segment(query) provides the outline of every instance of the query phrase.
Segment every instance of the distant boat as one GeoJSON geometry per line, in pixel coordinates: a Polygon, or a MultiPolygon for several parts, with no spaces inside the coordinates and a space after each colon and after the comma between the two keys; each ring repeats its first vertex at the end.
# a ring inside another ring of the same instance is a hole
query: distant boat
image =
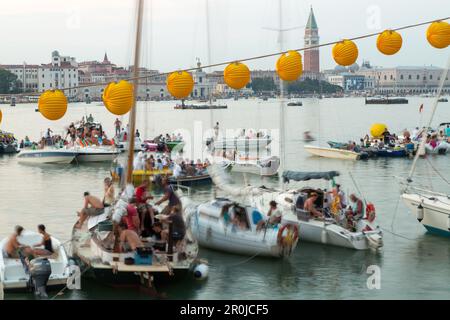
{"type": "Polygon", "coordinates": [[[263,149],[267,147],[271,143],[272,139],[268,136],[267,137],[255,138],[240,137],[234,138],[222,139],[215,141],[207,141],[207,145],[213,142],[213,146],[215,150],[226,149],[236,149],[240,151],[247,150],[252,150],[263,149]]]}
{"type": "Polygon", "coordinates": [[[15,97],[11,97],[11,101],[10,106],[12,107],[16,105],[16,98],[15,97]]]}
{"type": "Polygon", "coordinates": [[[311,145],[305,145],[304,148],[307,151],[311,154],[317,156],[321,157],[337,159],[352,160],[356,160],[360,159],[360,154],[356,152],[348,150],[333,148],[313,146],[311,145]]]}
{"type": "Polygon", "coordinates": [[[287,103],[287,106],[302,106],[302,102],[300,101],[296,101],[298,102],[291,102],[287,103]]]}
{"type": "Polygon", "coordinates": [[[171,176],[169,179],[169,183],[172,184],[187,186],[188,187],[200,185],[204,185],[211,184],[212,180],[209,174],[205,173],[206,174],[202,174],[191,176],[186,175],[177,177],[171,176]]]}
{"type": "Polygon", "coordinates": [[[173,108],[175,109],[190,110],[201,110],[220,109],[227,109],[227,105],[207,105],[209,104],[201,105],[195,105],[191,104],[193,105],[177,105],[173,108]]]}
{"type": "Polygon", "coordinates": [[[365,98],[365,104],[408,104],[408,100],[405,98],[394,98],[384,97],[382,98],[373,98],[369,99],[365,98]]]}
{"type": "Polygon", "coordinates": [[[439,99],[438,98],[438,102],[448,102],[448,99],[444,97],[443,97],[439,99]]]}

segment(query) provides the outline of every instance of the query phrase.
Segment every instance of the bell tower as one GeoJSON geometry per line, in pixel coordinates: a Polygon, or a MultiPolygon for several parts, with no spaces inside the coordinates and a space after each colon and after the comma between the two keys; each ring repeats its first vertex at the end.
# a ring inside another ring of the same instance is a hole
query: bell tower
{"type": "MultiPolygon", "coordinates": [[[[309,16],[305,30],[304,43],[304,47],[307,48],[313,47],[319,44],[319,39],[318,28],[312,7],[311,7],[309,16]]],[[[320,73],[319,54],[319,48],[312,48],[304,50],[304,71],[312,73],[320,73]]]]}

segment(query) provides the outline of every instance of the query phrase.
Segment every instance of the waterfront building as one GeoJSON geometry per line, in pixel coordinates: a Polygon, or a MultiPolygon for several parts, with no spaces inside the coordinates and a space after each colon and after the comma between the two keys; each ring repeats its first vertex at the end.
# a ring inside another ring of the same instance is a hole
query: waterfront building
{"type": "Polygon", "coordinates": [[[356,74],[354,73],[347,72],[339,74],[329,75],[326,80],[331,84],[339,86],[343,88],[345,92],[360,91],[365,90],[365,76],[356,74]]]}
{"type": "Polygon", "coordinates": [[[8,71],[12,73],[17,76],[17,80],[21,81],[22,91],[25,92],[34,92],[38,90],[38,71],[39,65],[27,64],[25,62],[21,65],[0,65],[0,68],[8,71]]]}
{"type": "MultiPolygon", "coordinates": [[[[61,56],[58,51],[53,51],[52,54],[51,63],[40,65],[38,69],[38,91],[43,92],[46,90],[63,89],[75,87],[79,85],[78,76],[78,64],[74,57],[66,56],[61,56]]],[[[77,95],[77,88],[71,89],[65,92],[68,97],[73,97],[77,95]]]]}

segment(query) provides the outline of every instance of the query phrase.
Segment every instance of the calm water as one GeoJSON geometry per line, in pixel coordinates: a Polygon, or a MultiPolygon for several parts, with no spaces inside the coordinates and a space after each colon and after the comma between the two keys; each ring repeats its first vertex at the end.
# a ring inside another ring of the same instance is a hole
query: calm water
{"type": "MultiPolygon", "coordinates": [[[[355,140],[367,133],[373,122],[385,122],[392,132],[414,127],[427,120],[432,100],[427,98],[410,98],[408,105],[378,106],[365,106],[362,98],[320,99],[303,99],[303,107],[286,107],[284,129],[286,133],[286,168],[297,170],[337,170],[341,172],[339,180],[348,194],[356,189],[349,176],[350,171],[364,196],[376,205],[378,222],[386,231],[384,237],[385,246],[381,252],[358,252],[346,249],[301,243],[289,261],[256,258],[246,262],[244,257],[203,250],[199,254],[211,263],[209,279],[205,282],[188,281],[158,288],[171,298],[190,299],[365,299],[369,298],[444,299],[450,299],[450,240],[426,234],[424,229],[399,199],[400,191],[396,176],[405,177],[411,165],[411,159],[383,159],[353,162],[309,157],[303,150],[302,133],[309,129],[324,145],[327,140],[355,140]],[[366,269],[370,264],[381,267],[381,290],[368,290],[366,284],[367,278],[366,269]],[[425,108],[422,120],[417,108],[422,102],[425,108]]],[[[16,224],[33,229],[39,223],[47,224],[48,231],[63,240],[69,239],[76,212],[82,206],[82,193],[87,190],[100,196],[102,192],[102,179],[109,174],[110,165],[31,166],[18,164],[15,156],[2,156],[0,160],[0,233],[2,237],[8,235],[16,224]]],[[[239,101],[226,101],[229,107],[225,110],[201,111],[173,110],[171,102],[155,103],[140,103],[138,113],[138,127],[144,137],[149,137],[181,129],[186,137],[202,121],[204,131],[212,121],[219,121],[222,129],[254,128],[274,129],[279,126],[279,103],[275,100],[263,101],[250,99],[239,101]]],[[[37,140],[43,131],[50,126],[54,132],[61,132],[66,124],[90,113],[104,125],[106,131],[112,133],[114,118],[101,105],[72,104],[64,119],[56,122],[47,121],[29,105],[19,105],[14,108],[2,104],[3,120],[1,128],[15,133],[19,139],[27,135],[37,140]]],[[[97,298],[148,299],[145,294],[134,289],[113,290],[91,281],[83,280],[83,291],[65,293],[60,299],[88,299],[97,298]]],[[[422,160],[417,168],[416,181],[448,193],[450,187],[422,160]]],[[[430,157],[431,163],[446,179],[450,179],[450,155],[430,157]]],[[[438,109],[435,124],[450,121],[450,104],[442,103],[438,109]]],[[[278,185],[277,180],[252,177],[253,184],[278,185]]],[[[194,200],[207,200],[211,195],[204,191],[193,194],[194,200]]],[[[17,294],[7,296],[14,299],[34,297],[17,294]]],[[[241,182],[242,176],[236,175],[234,179],[241,182]]]]}

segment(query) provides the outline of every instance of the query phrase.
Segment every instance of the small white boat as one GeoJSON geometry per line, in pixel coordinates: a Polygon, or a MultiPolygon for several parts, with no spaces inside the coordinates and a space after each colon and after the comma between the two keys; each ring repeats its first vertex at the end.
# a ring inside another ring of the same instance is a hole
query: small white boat
{"type": "Polygon", "coordinates": [[[357,153],[349,150],[338,149],[334,148],[325,147],[321,147],[309,145],[304,145],[304,149],[313,155],[317,156],[322,157],[337,159],[353,160],[357,160],[360,158],[360,154],[357,153]]]}
{"type": "Polygon", "coordinates": [[[248,150],[261,150],[266,148],[273,140],[268,136],[267,137],[257,138],[250,138],[242,137],[232,138],[220,139],[213,142],[214,149],[233,149],[241,151],[248,150]]]}
{"type": "Polygon", "coordinates": [[[114,158],[120,154],[120,151],[117,149],[112,147],[96,146],[90,146],[86,147],[74,147],[66,150],[73,150],[76,154],[76,162],[84,163],[89,162],[106,162],[106,161],[110,162],[114,160],[114,158]]]}
{"type": "Polygon", "coordinates": [[[280,165],[280,161],[279,157],[275,156],[271,156],[263,158],[250,158],[240,157],[235,161],[231,161],[230,165],[233,172],[241,172],[253,174],[263,176],[273,176],[277,174],[280,165]]]}
{"type": "Polygon", "coordinates": [[[450,237],[450,201],[449,195],[444,194],[422,189],[421,188],[409,187],[407,191],[402,194],[403,201],[416,217],[419,222],[426,228],[428,232],[443,236],[450,237]]]}
{"type": "MultiPolygon", "coordinates": [[[[320,220],[310,217],[309,213],[302,209],[302,205],[306,199],[308,192],[315,192],[323,198],[323,191],[316,189],[305,188],[303,189],[283,191],[272,189],[261,188],[260,194],[251,196],[251,204],[264,212],[268,210],[270,201],[275,200],[278,204],[283,213],[283,222],[290,223],[297,223],[300,231],[300,240],[310,242],[343,247],[357,250],[380,249],[383,245],[382,236],[382,232],[378,225],[366,218],[360,219],[356,222],[355,229],[351,231],[344,226],[344,223],[340,223],[332,218],[327,218],[320,220]]],[[[305,181],[312,179],[331,179],[339,173],[331,171],[329,172],[303,173],[295,172],[296,177],[303,177],[305,181]]],[[[283,178],[287,176],[293,177],[295,175],[288,171],[283,174],[283,178]]],[[[341,211],[341,217],[345,219],[345,215],[341,211]]],[[[294,179],[298,182],[302,179],[294,179]]]]}
{"type": "MultiPolygon", "coordinates": [[[[125,152],[128,151],[129,147],[129,141],[124,141],[122,140],[124,139],[115,137],[114,140],[116,146],[121,152],[125,152]]],[[[141,139],[139,138],[141,137],[135,137],[134,150],[135,152],[142,151],[143,149],[142,144],[143,144],[141,139]]]]}
{"type": "MultiPolygon", "coordinates": [[[[2,284],[5,291],[14,290],[28,290],[30,283],[30,272],[32,277],[36,278],[36,275],[33,276],[33,270],[31,269],[27,272],[21,260],[19,259],[7,258],[0,254],[0,283],[2,284]]],[[[47,287],[60,287],[65,286],[70,275],[70,264],[65,250],[63,246],[56,238],[52,237],[52,245],[55,253],[47,258],[50,263],[51,269],[51,273],[47,282],[47,287]]],[[[42,242],[42,235],[31,231],[25,231],[18,237],[18,241],[23,245],[32,246],[42,242]]],[[[7,237],[0,242],[0,247],[2,250],[8,240],[7,237]]],[[[32,265],[33,260],[29,261],[32,265]]],[[[34,279],[35,281],[40,279],[34,279]]]]}
{"type": "Polygon", "coordinates": [[[279,258],[289,257],[297,246],[298,238],[298,229],[296,224],[290,224],[278,225],[273,228],[271,227],[256,231],[257,220],[268,219],[255,208],[248,206],[241,205],[228,199],[222,198],[215,198],[217,199],[195,206],[189,206],[185,208],[185,214],[194,236],[202,247],[213,249],[235,254],[272,257],[279,258]],[[239,227],[232,222],[232,215],[239,215],[241,219],[245,219],[245,228],[239,227]]]}
{"type": "Polygon", "coordinates": [[[447,153],[450,148],[450,144],[445,141],[440,141],[436,147],[434,149],[428,142],[425,146],[425,150],[427,154],[439,154],[443,155],[447,153]]]}
{"type": "Polygon", "coordinates": [[[72,150],[62,149],[42,149],[40,150],[31,150],[21,151],[18,156],[18,162],[24,163],[45,164],[69,164],[74,160],[77,155],[77,153],[72,150]]]}

